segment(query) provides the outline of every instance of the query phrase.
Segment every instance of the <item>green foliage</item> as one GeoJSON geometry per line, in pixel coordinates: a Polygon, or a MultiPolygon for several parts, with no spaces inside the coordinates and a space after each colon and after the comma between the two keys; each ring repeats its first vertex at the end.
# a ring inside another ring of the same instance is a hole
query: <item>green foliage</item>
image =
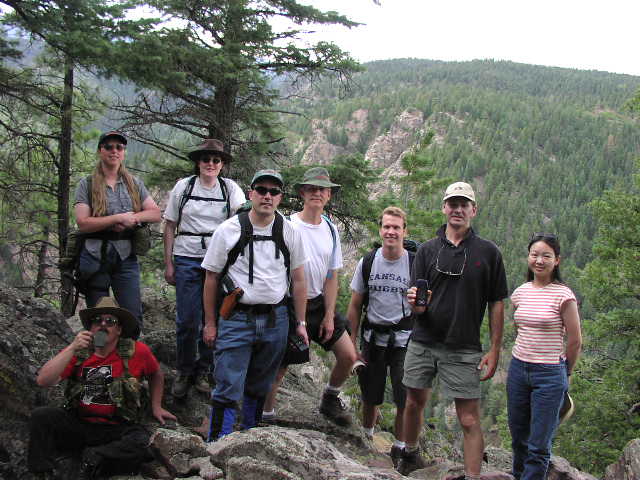
{"type": "Polygon", "coordinates": [[[590,205],[599,224],[593,248],[594,258],[584,269],[580,284],[586,300],[595,312],[595,316],[584,320],[585,352],[571,387],[578,409],[570,424],[560,429],[557,440],[558,452],[580,467],[598,475],[602,474],[607,465],[616,461],[627,442],[637,436],[640,420],[638,413],[631,413],[631,407],[640,401],[640,283],[640,175],[634,175],[634,188],[609,191],[590,205]]]}

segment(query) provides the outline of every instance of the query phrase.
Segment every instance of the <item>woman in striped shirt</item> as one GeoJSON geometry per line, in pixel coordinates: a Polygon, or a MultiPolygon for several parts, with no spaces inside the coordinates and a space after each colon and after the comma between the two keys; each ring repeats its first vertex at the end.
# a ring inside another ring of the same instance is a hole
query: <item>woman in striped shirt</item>
{"type": "Polygon", "coordinates": [[[581,344],[580,320],[575,295],[561,280],[559,271],[560,257],[560,247],[557,237],[551,234],[534,234],[528,246],[528,281],[515,290],[511,298],[515,309],[514,318],[517,334],[507,379],[508,419],[512,438],[513,460],[513,475],[518,480],[545,479],[550,457],[552,440],[559,421],[559,413],[568,385],[568,380],[579,356],[581,344]]]}

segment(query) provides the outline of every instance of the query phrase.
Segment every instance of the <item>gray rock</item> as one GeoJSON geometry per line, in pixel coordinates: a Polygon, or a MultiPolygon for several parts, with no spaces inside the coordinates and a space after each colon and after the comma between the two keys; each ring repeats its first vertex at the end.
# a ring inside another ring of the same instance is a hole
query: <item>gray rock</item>
{"type": "Polygon", "coordinates": [[[237,432],[209,445],[208,451],[213,463],[224,471],[227,479],[238,478],[242,475],[245,480],[271,478],[303,478],[306,480],[319,479],[398,479],[403,477],[391,469],[380,469],[367,467],[348,457],[330,441],[329,436],[321,432],[305,430],[297,430],[278,427],[252,429],[246,432],[237,432]],[[239,457],[250,457],[252,461],[238,462],[239,457]]]}
{"type": "Polygon", "coordinates": [[[547,480],[596,480],[596,477],[572,467],[568,461],[564,458],[552,455],[549,465],[549,468],[547,474],[547,480]]]}
{"type": "Polygon", "coordinates": [[[617,462],[608,466],[605,472],[604,480],[640,480],[640,439],[633,439],[625,447],[621,456],[617,462]]]}

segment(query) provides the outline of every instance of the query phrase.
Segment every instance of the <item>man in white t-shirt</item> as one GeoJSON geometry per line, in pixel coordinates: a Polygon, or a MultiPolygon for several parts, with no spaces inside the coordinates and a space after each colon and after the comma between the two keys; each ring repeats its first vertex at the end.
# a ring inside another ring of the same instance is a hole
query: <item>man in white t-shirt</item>
{"type": "MultiPolygon", "coordinates": [[[[310,260],[305,268],[307,291],[306,317],[308,337],[323,347],[327,351],[331,350],[336,358],[336,362],[324,391],[319,411],[340,426],[347,426],[353,420],[338,396],[342,385],[348,377],[352,367],[357,358],[355,348],[350,340],[345,317],[335,312],[338,289],[338,271],[342,266],[342,254],[339,236],[336,227],[322,214],[333,193],[341,186],[331,182],[328,172],[324,167],[314,167],[305,172],[302,181],[294,186],[305,204],[302,211],[291,215],[291,221],[302,236],[310,260]]],[[[275,416],[275,402],[276,394],[287,370],[288,364],[292,363],[286,355],[265,403],[264,420],[273,420],[275,416]]]]}
{"type": "Polygon", "coordinates": [[[378,414],[378,405],[383,404],[388,371],[393,389],[393,400],[396,406],[395,439],[390,454],[395,467],[400,459],[404,446],[403,416],[407,392],[402,384],[404,360],[412,327],[411,308],[406,299],[406,291],[410,285],[410,270],[413,257],[403,246],[407,230],[405,211],[396,207],[386,207],[379,220],[382,247],[373,250],[360,260],[355,270],[351,284],[352,294],[347,314],[351,328],[351,338],[355,346],[363,309],[365,313],[362,329],[361,357],[366,365],[357,370],[362,395],[363,427],[367,436],[372,437],[378,414]]]}
{"type": "Polygon", "coordinates": [[[290,282],[296,314],[296,332],[308,343],[305,326],[306,290],[304,267],[307,260],[301,234],[276,211],[282,197],[283,179],[276,170],[260,170],[253,177],[249,194],[252,208],[223,222],[214,233],[202,264],[206,272],[204,295],[205,324],[204,341],[211,346],[215,340],[215,365],[214,370],[215,386],[211,395],[212,410],[209,437],[211,441],[233,432],[237,402],[242,400],[243,428],[252,428],[260,419],[265,397],[269,391],[285,351],[289,326],[287,301],[290,282]],[[244,292],[235,307],[225,318],[217,318],[219,284],[230,282],[244,292]]]}

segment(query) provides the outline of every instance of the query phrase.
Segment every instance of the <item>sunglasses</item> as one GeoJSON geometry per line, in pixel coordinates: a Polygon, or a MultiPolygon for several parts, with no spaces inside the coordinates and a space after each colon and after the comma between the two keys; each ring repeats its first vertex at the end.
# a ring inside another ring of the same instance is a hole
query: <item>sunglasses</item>
{"type": "Polygon", "coordinates": [[[455,272],[450,270],[444,270],[440,265],[440,256],[444,248],[444,244],[438,252],[436,259],[435,267],[438,272],[446,275],[453,276],[460,276],[463,274],[467,261],[467,248],[464,249],[464,260],[460,268],[459,267],[459,272],[455,272]]]}
{"type": "Polygon", "coordinates": [[[92,326],[105,324],[106,326],[111,327],[118,325],[119,325],[119,321],[116,317],[111,317],[103,318],[99,316],[98,316],[91,319],[91,324],[92,326]]]}
{"type": "Polygon", "coordinates": [[[110,151],[114,150],[121,151],[125,150],[126,146],[122,144],[104,144],[100,146],[105,150],[110,151]]]}
{"type": "Polygon", "coordinates": [[[223,160],[219,157],[214,157],[208,156],[206,157],[202,157],[198,160],[202,163],[206,163],[205,164],[209,163],[218,164],[223,160]]]}
{"type": "Polygon", "coordinates": [[[282,194],[282,190],[278,188],[269,188],[262,186],[257,186],[252,189],[255,191],[260,195],[263,196],[267,194],[268,193],[272,196],[276,196],[282,194]]]}

